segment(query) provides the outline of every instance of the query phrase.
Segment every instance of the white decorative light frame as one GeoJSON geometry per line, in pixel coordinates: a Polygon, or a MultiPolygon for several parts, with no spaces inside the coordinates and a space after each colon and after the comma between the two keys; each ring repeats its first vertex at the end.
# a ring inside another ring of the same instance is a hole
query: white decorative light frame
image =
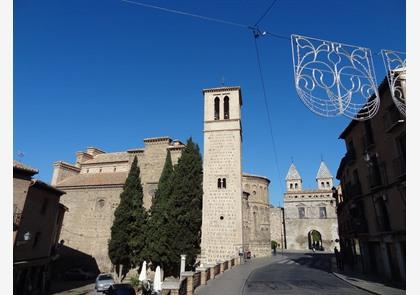
{"type": "Polygon", "coordinates": [[[401,113],[405,118],[406,114],[406,52],[401,52],[389,50],[381,50],[382,55],[386,71],[387,71],[387,77],[390,90],[394,102],[397,107],[401,113]]]}
{"type": "Polygon", "coordinates": [[[378,112],[380,101],[372,59],[371,49],[297,35],[291,35],[295,84],[298,95],[304,104],[312,111],[320,116],[331,117],[342,115],[360,121],[372,118],[378,112]]]}

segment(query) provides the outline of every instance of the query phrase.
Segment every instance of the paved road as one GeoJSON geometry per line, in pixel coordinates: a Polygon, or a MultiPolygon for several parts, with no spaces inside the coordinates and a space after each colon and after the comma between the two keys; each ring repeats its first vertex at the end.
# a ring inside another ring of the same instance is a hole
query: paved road
{"type": "Polygon", "coordinates": [[[331,257],[329,254],[297,253],[296,254],[288,253],[289,254],[280,255],[264,260],[255,260],[247,265],[242,265],[232,269],[224,273],[214,280],[210,281],[207,286],[199,288],[197,294],[200,295],[222,294],[227,295],[257,295],[288,294],[310,295],[314,294],[331,295],[343,295],[370,294],[348,284],[337,278],[330,273],[330,263],[331,257]]]}
{"type": "Polygon", "coordinates": [[[64,291],[53,291],[48,294],[73,295],[98,295],[102,294],[102,295],[104,294],[100,292],[96,292],[94,288],[94,284],[90,283],[87,284],[76,288],[72,288],[68,287],[68,290],[64,291]]]}

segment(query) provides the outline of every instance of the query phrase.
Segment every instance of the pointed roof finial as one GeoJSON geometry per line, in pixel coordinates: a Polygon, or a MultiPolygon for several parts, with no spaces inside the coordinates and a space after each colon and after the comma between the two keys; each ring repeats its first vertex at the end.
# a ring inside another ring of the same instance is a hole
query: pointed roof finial
{"type": "Polygon", "coordinates": [[[301,180],[301,177],[294,164],[292,163],[288,171],[286,178],[286,180],[301,180]]]}
{"type": "Polygon", "coordinates": [[[328,168],[324,162],[322,160],[317,174],[316,179],[324,179],[333,178],[333,177],[330,172],[328,168]]]}

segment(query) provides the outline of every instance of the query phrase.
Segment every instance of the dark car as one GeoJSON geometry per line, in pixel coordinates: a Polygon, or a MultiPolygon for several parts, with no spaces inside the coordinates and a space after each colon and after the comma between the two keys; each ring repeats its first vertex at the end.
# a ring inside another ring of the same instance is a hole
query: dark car
{"type": "Polygon", "coordinates": [[[115,284],[109,287],[109,288],[105,293],[105,294],[110,295],[136,295],[135,289],[129,284],[115,284]]]}

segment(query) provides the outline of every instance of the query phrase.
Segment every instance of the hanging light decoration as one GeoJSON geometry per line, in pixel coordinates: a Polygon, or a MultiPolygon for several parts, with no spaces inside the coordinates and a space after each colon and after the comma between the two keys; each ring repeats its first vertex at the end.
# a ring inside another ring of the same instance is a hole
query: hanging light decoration
{"type": "Polygon", "coordinates": [[[405,118],[406,114],[406,56],[405,52],[401,52],[388,50],[381,50],[382,55],[384,63],[387,73],[387,77],[389,85],[393,100],[395,104],[401,113],[405,118]]]}
{"type": "Polygon", "coordinates": [[[377,113],[380,102],[376,80],[373,68],[371,49],[297,35],[291,36],[296,91],[300,98],[309,109],[320,116],[331,117],[342,115],[359,121],[370,119],[377,113]]]}

